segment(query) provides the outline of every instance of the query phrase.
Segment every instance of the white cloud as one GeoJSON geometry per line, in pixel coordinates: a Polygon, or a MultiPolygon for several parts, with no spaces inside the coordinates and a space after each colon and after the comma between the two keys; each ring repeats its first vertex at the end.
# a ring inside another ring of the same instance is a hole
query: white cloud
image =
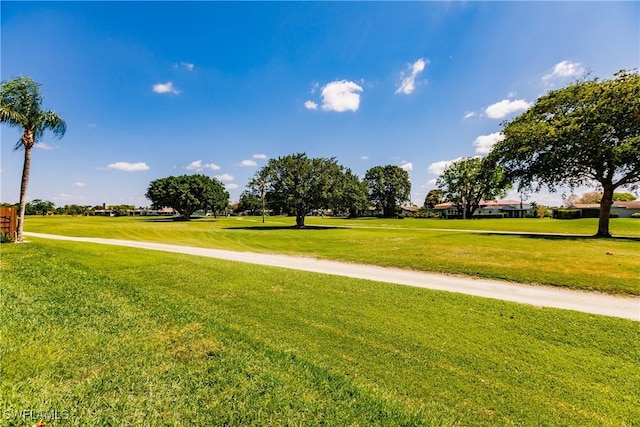
{"type": "Polygon", "coordinates": [[[326,111],[344,112],[347,111],[356,111],[359,109],[360,101],[360,96],[359,92],[363,91],[362,87],[355,83],[350,81],[343,80],[341,81],[333,81],[324,86],[321,93],[323,101],[322,109],[326,111]]]}
{"type": "Polygon", "coordinates": [[[218,165],[213,163],[209,163],[203,164],[201,160],[197,160],[190,163],[190,164],[185,167],[185,169],[199,172],[205,170],[203,169],[218,170],[222,168],[218,165]]]}
{"type": "Polygon", "coordinates": [[[403,161],[400,167],[404,170],[407,171],[411,171],[413,170],[413,166],[412,162],[409,162],[403,161]]]}
{"type": "Polygon", "coordinates": [[[44,143],[37,143],[33,146],[36,148],[42,149],[45,150],[53,150],[54,147],[48,144],[44,143]]]}
{"type": "Polygon", "coordinates": [[[505,117],[515,112],[526,110],[532,105],[523,100],[510,100],[506,99],[499,102],[493,104],[487,107],[485,111],[488,117],[495,119],[500,119],[505,117]]]}
{"type": "Polygon", "coordinates": [[[310,100],[309,100],[304,103],[305,108],[309,109],[310,110],[317,110],[318,106],[318,104],[310,100]]]}
{"type": "Polygon", "coordinates": [[[180,92],[176,89],[174,87],[172,82],[168,82],[166,83],[158,83],[153,85],[153,91],[156,93],[166,93],[179,94],[180,92]]]}
{"type": "Polygon", "coordinates": [[[364,160],[368,160],[369,158],[369,156],[365,155],[360,157],[362,158],[360,159],[364,160]]]}
{"type": "Polygon", "coordinates": [[[473,144],[475,148],[475,152],[481,154],[485,154],[489,153],[495,144],[500,141],[504,140],[505,136],[500,132],[496,132],[488,135],[481,135],[476,138],[473,144]]]}
{"type": "Polygon", "coordinates": [[[181,65],[186,69],[189,71],[193,71],[194,67],[195,67],[194,64],[185,62],[181,62],[181,65]]]}
{"type": "Polygon", "coordinates": [[[476,116],[476,113],[472,111],[468,112],[466,112],[464,116],[464,119],[468,119],[472,117],[476,116]]]}
{"type": "Polygon", "coordinates": [[[423,183],[422,188],[429,188],[436,185],[437,183],[437,178],[435,178],[428,181],[424,184],[423,183]]]}
{"type": "Polygon", "coordinates": [[[253,154],[252,158],[253,157],[255,159],[261,159],[263,160],[269,158],[264,154],[253,154]]]}
{"type": "Polygon", "coordinates": [[[146,163],[142,162],[133,163],[125,162],[116,162],[108,165],[107,164],[107,168],[129,172],[145,171],[150,169],[146,163]]]}
{"type": "Polygon", "coordinates": [[[244,160],[240,162],[240,166],[244,166],[251,167],[257,166],[257,162],[256,162],[253,160],[244,160]]]}
{"type": "Polygon", "coordinates": [[[560,78],[574,77],[579,76],[585,73],[585,70],[580,63],[565,60],[555,65],[552,72],[543,76],[542,80],[545,82],[555,79],[560,78]]]}
{"type": "Polygon", "coordinates": [[[239,188],[238,184],[232,183],[228,183],[230,184],[226,184],[225,187],[226,190],[233,190],[239,188]]]}
{"type": "Polygon", "coordinates": [[[76,182],[70,185],[73,185],[71,186],[78,187],[86,187],[86,184],[81,182],[76,182]]]}
{"type": "Polygon", "coordinates": [[[401,73],[401,77],[404,77],[395,93],[398,94],[411,94],[415,89],[415,80],[418,75],[423,72],[426,66],[429,62],[420,57],[415,63],[407,65],[410,71],[409,76],[405,77],[405,72],[401,73]]]}
{"type": "Polygon", "coordinates": [[[462,159],[462,157],[458,157],[458,158],[451,160],[441,161],[432,163],[428,168],[427,171],[430,173],[437,174],[439,175],[443,173],[446,168],[454,162],[458,161],[462,159]]]}
{"type": "Polygon", "coordinates": [[[221,181],[233,181],[234,179],[235,178],[231,175],[226,173],[224,174],[213,176],[217,179],[221,181]]]}

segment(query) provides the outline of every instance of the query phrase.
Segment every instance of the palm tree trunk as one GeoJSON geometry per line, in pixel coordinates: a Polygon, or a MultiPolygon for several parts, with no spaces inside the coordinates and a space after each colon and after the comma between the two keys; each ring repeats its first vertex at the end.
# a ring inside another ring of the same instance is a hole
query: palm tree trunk
{"type": "Polygon", "coordinates": [[[25,144],[24,153],[25,151],[24,160],[22,178],[21,183],[19,207],[19,211],[17,228],[16,235],[16,242],[23,242],[23,229],[25,213],[27,192],[30,171],[31,155],[31,146],[25,144]]]}

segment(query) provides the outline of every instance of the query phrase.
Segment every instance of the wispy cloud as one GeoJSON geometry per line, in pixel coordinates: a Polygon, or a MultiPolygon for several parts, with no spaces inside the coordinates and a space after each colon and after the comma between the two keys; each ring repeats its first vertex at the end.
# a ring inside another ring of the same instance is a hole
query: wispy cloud
{"type": "Polygon", "coordinates": [[[465,120],[470,118],[476,116],[476,113],[472,111],[468,112],[466,112],[464,116],[464,118],[465,120]]]}
{"type": "Polygon", "coordinates": [[[117,162],[107,165],[107,169],[119,170],[123,171],[130,172],[146,171],[150,169],[146,163],[142,162],[133,163],[125,162],[117,162]]]}
{"type": "Polygon", "coordinates": [[[309,110],[317,110],[318,106],[318,104],[317,103],[310,100],[309,100],[304,103],[305,108],[309,110]]]}
{"type": "Polygon", "coordinates": [[[462,159],[462,157],[458,157],[458,158],[451,160],[447,160],[443,161],[435,162],[430,165],[427,170],[430,174],[431,173],[439,175],[442,174],[447,167],[453,163],[462,159]]]}
{"type": "Polygon", "coordinates": [[[33,146],[36,148],[42,149],[45,150],[53,150],[54,148],[53,146],[46,143],[44,143],[40,142],[42,143],[37,143],[33,146]]]}
{"type": "Polygon", "coordinates": [[[215,175],[214,177],[219,180],[222,181],[233,181],[234,179],[235,178],[231,175],[226,173],[225,174],[215,175]]]}
{"type": "Polygon", "coordinates": [[[361,159],[364,160],[368,160],[369,158],[369,156],[368,155],[365,155],[361,156],[361,159]]]}
{"type": "Polygon", "coordinates": [[[201,160],[197,160],[192,162],[184,168],[191,171],[195,171],[199,172],[205,170],[203,169],[218,170],[222,168],[218,165],[213,163],[209,163],[203,164],[201,160]]]}
{"type": "Polygon", "coordinates": [[[505,99],[489,106],[485,110],[485,112],[489,118],[496,119],[501,119],[515,112],[526,110],[532,105],[524,100],[513,100],[505,99]]]}
{"type": "Polygon", "coordinates": [[[402,80],[398,88],[395,93],[398,94],[411,94],[415,89],[415,81],[418,75],[422,73],[428,64],[428,60],[421,58],[412,64],[408,64],[407,68],[408,68],[409,75],[407,77],[405,72],[401,73],[402,80]]]}
{"type": "Polygon", "coordinates": [[[473,144],[475,148],[475,152],[479,154],[485,154],[489,153],[495,144],[500,141],[504,140],[505,136],[500,132],[496,132],[488,135],[481,135],[476,138],[473,144]]]}
{"type": "Polygon", "coordinates": [[[239,188],[239,185],[235,183],[229,183],[225,185],[225,189],[228,190],[233,190],[239,188]]]}
{"type": "Polygon", "coordinates": [[[162,94],[167,93],[177,94],[181,93],[175,88],[174,87],[172,82],[168,82],[164,83],[158,83],[153,85],[153,91],[156,93],[162,94]]]}
{"type": "Polygon", "coordinates": [[[71,186],[84,188],[85,186],[86,188],[86,184],[81,182],[74,182],[71,186]]]}
{"type": "Polygon", "coordinates": [[[563,78],[576,77],[583,75],[585,71],[584,67],[579,63],[566,60],[560,62],[555,65],[552,72],[543,76],[542,81],[548,84],[551,80],[563,78]]]}
{"type": "Polygon", "coordinates": [[[360,101],[360,92],[364,91],[361,86],[351,81],[342,80],[340,81],[334,81],[329,83],[322,88],[321,96],[323,100],[322,109],[326,111],[344,112],[349,111],[356,111],[359,109],[360,101]]]}
{"type": "Polygon", "coordinates": [[[184,62],[180,62],[181,66],[189,71],[193,71],[193,70],[195,67],[196,66],[192,63],[184,62]]]}
{"type": "Polygon", "coordinates": [[[268,158],[268,156],[264,154],[253,154],[252,158],[257,159],[263,160],[268,158]]]}
{"type": "Polygon", "coordinates": [[[403,161],[400,167],[404,170],[407,171],[411,171],[413,170],[413,166],[412,162],[403,161]]]}
{"type": "Polygon", "coordinates": [[[253,160],[243,160],[240,162],[240,166],[248,167],[252,167],[257,166],[257,162],[256,162],[253,160]]]}

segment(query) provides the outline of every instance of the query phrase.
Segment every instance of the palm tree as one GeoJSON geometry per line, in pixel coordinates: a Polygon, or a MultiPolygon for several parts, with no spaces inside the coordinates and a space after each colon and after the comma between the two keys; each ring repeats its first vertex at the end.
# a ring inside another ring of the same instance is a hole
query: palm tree
{"type": "Polygon", "coordinates": [[[12,80],[2,82],[0,88],[0,122],[5,123],[10,126],[22,129],[23,133],[21,138],[15,146],[15,150],[24,149],[24,161],[20,192],[19,212],[16,241],[20,243],[23,239],[23,226],[31,159],[31,150],[42,137],[46,130],[51,130],[56,138],[62,138],[66,130],[66,124],[53,110],[42,110],[42,97],[38,84],[28,77],[19,77],[12,80]]]}

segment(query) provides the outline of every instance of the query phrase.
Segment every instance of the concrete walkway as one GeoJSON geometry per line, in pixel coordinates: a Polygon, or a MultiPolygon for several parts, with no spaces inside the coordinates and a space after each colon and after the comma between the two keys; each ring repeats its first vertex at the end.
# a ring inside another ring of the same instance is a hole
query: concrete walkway
{"type": "Polygon", "coordinates": [[[314,272],[412,286],[527,304],[536,306],[557,308],[640,321],[640,297],[627,297],[541,286],[524,285],[498,281],[425,273],[401,269],[323,260],[313,258],[282,255],[232,251],[165,244],[101,238],[85,238],[24,232],[25,236],[40,238],[104,244],[130,247],[201,256],[240,262],[314,272]]]}

